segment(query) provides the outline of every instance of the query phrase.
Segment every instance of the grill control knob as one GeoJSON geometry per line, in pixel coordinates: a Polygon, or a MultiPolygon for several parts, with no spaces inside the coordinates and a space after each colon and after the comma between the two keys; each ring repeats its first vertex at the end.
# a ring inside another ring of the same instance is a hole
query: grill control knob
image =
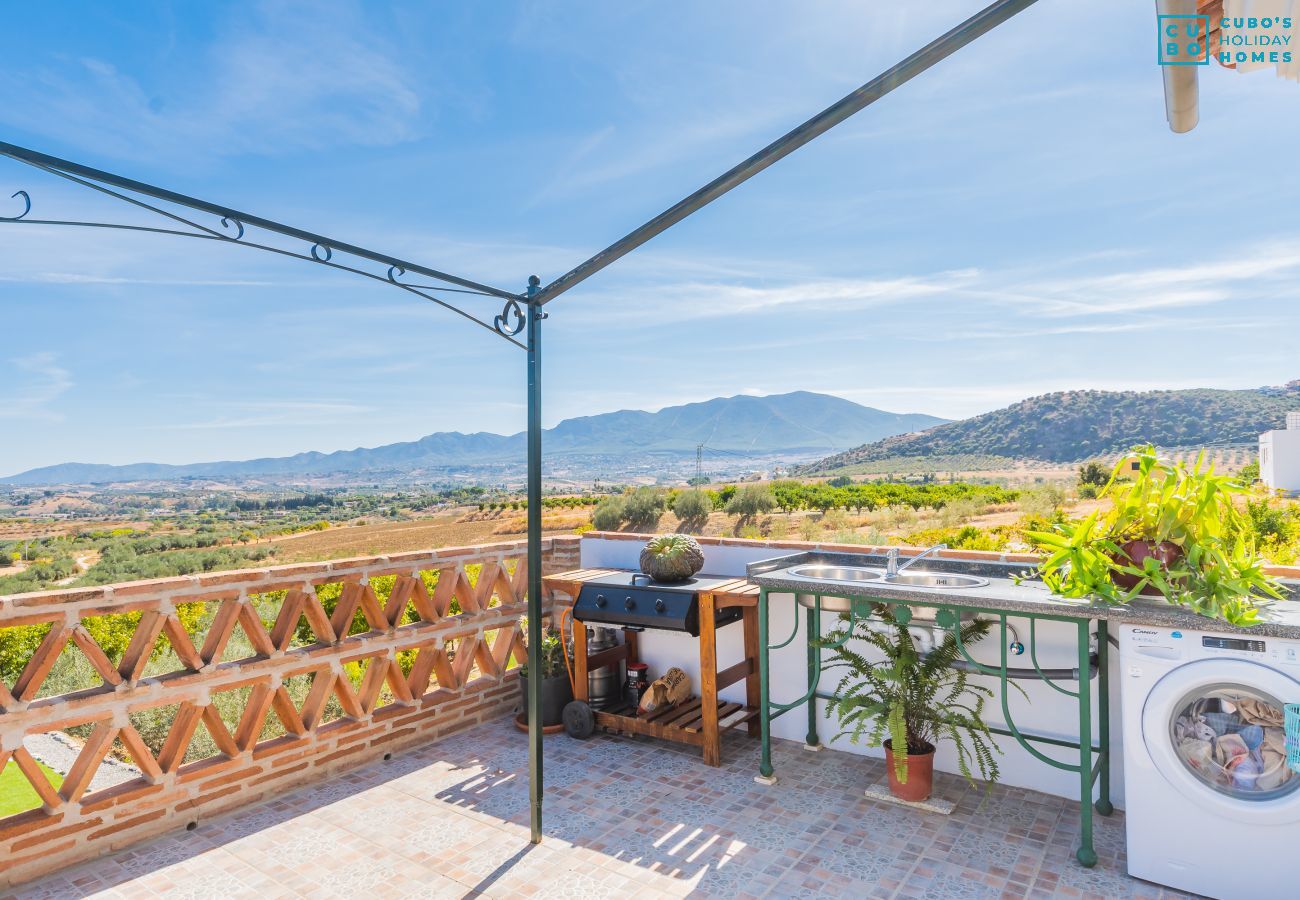
{"type": "Polygon", "coordinates": [[[598,608],[604,608],[607,604],[607,600],[603,594],[598,594],[595,599],[595,603],[598,608]]]}
{"type": "Polygon", "coordinates": [[[630,610],[634,609],[636,604],[632,596],[628,596],[625,600],[624,605],[625,609],[630,610]]]}
{"type": "Polygon", "coordinates": [[[655,610],[661,613],[665,611],[666,607],[665,601],[661,598],[657,598],[655,601],[655,610]]]}

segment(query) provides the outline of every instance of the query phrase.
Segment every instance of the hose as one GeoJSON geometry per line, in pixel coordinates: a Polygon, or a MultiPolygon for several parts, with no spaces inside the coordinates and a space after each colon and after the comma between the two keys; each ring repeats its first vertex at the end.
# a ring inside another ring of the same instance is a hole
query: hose
{"type": "MultiPolygon", "coordinates": [[[[572,667],[570,652],[568,646],[564,644],[565,626],[566,615],[569,619],[572,619],[572,607],[561,608],[559,619],[559,631],[562,644],[563,655],[571,689],[576,695],[576,683],[572,667]]],[[[570,642],[573,642],[571,630],[572,628],[572,622],[570,628],[570,642]]]]}

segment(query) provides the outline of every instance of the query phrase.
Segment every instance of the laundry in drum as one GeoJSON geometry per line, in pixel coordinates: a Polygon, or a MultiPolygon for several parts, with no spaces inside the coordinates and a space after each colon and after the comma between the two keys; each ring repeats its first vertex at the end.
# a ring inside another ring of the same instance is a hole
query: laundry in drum
{"type": "Polygon", "coordinates": [[[1179,756],[1196,777],[1217,791],[1244,799],[1266,799],[1295,786],[1287,784],[1297,774],[1287,765],[1283,707],[1279,702],[1250,690],[1221,687],[1196,693],[1186,698],[1172,722],[1171,735],[1179,756]]]}

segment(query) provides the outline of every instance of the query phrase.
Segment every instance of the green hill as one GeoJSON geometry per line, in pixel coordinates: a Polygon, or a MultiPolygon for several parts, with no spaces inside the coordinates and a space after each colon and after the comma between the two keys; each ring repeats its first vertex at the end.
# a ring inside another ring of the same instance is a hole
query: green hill
{"type": "Polygon", "coordinates": [[[1059,462],[1071,462],[1109,454],[1146,442],[1165,447],[1182,447],[1229,443],[1253,442],[1262,431],[1284,427],[1286,411],[1300,410],[1300,379],[1278,388],[1243,390],[1197,389],[1141,392],[1079,391],[1059,392],[1031,398],[998,410],[915,433],[891,436],[829,457],[795,470],[800,475],[820,474],[864,463],[898,457],[980,455],[1059,462]]]}

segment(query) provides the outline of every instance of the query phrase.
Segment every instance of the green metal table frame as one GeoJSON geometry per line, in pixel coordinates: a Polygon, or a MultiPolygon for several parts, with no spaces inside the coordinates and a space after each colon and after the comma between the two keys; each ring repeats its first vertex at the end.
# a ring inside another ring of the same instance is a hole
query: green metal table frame
{"type": "Polygon", "coordinates": [[[771,721],[803,704],[807,706],[808,728],[806,740],[809,747],[819,747],[816,699],[834,699],[834,695],[819,690],[822,667],[821,625],[822,597],[839,597],[851,601],[846,642],[856,621],[868,618],[876,606],[886,605],[900,622],[910,622],[912,607],[937,608],[936,624],[956,635],[960,653],[976,672],[999,679],[999,694],[1005,727],[990,727],[994,733],[1014,738],[1031,756],[1057,769],[1075,773],[1079,777],[1080,841],[1075,857],[1086,868],[1098,862],[1093,843],[1093,810],[1102,815],[1111,815],[1110,780],[1108,661],[1108,630],[1107,621],[1028,611],[1013,611],[930,600],[906,600],[895,597],[864,597],[825,592],[812,595],[815,600],[804,616],[808,666],[806,693],[790,704],[771,701],[769,652],[792,644],[801,628],[797,609],[790,637],[771,645],[769,631],[769,590],[761,587],[758,600],[761,759],[759,780],[769,784],[776,782],[771,757],[771,721]],[[1076,741],[1024,732],[1014,722],[1008,698],[1008,618],[1029,620],[1029,641],[1025,653],[1038,677],[1055,691],[1076,701],[1080,734],[1076,741]],[[1037,659],[1036,626],[1039,621],[1064,622],[1076,627],[1079,677],[1074,691],[1045,676],[1037,659]],[[976,662],[960,640],[961,613],[974,613],[997,620],[1001,649],[997,667],[976,662]],[[1090,670],[1094,620],[1096,632],[1098,720],[1094,739],[1090,670]],[[1076,762],[1063,762],[1040,751],[1035,744],[1068,749],[1078,753],[1076,762]],[[1093,803],[1094,787],[1099,798],[1093,803]]]}

